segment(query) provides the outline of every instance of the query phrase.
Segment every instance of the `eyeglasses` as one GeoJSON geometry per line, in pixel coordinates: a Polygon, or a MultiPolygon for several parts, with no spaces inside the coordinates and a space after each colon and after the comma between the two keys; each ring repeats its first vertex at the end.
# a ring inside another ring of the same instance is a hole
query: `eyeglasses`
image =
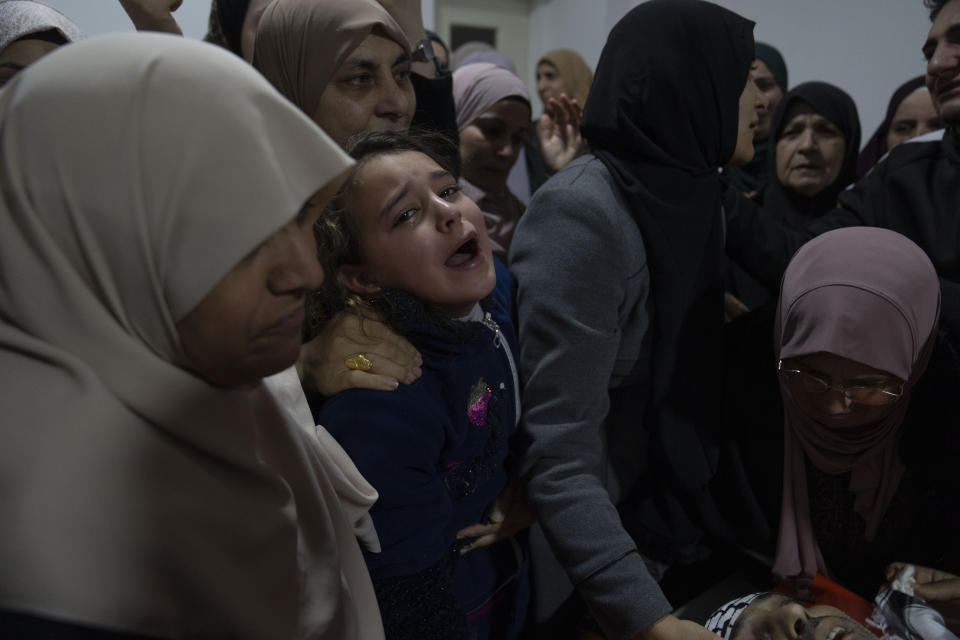
{"type": "Polygon", "coordinates": [[[784,363],[781,359],[778,363],[778,372],[785,381],[792,387],[797,387],[806,393],[815,394],[822,394],[832,389],[838,392],[845,398],[854,403],[870,406],[883,406],[892,404],[899,400],[903,393],[903,383],[896,381],[888,381],[873,385],[835,385],[811,373],[798,369],[784,367],[784,363]]]}

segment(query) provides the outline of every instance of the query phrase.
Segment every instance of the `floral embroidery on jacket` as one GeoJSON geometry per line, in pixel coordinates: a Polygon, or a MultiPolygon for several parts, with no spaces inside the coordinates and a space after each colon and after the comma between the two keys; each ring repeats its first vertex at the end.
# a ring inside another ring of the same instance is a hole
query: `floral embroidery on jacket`
{"type": "Polygon", "coordinates": [[[471,390],[469,397],[467,413],[469,422],[475,426],[483,426],[486,422],[487,412],[489,400],[492,395],[492,390],[486,383],[482,377],[471,390]]]}

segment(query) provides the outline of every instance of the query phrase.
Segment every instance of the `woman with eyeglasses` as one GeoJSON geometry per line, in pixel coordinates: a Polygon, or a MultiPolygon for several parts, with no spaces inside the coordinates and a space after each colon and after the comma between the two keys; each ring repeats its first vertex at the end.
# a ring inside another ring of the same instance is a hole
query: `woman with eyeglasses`
{"type": "Polygon", "coordinates": [[[934,267],[924,252],[906,237],[882,228],[852,227],[826,233],[805,244],[792,259],[784,275],[775,325],[775,346],[780,389],[784,407],[783,487],[774,573],[802,586],[819,572],[872,599],[888,563],[898,560],[957,569],[960,534],[960,496],[955,479],[960,442],[954,420],[937,409],[957,390],[955,357],[937,330],[941,291],[934,267]]]}

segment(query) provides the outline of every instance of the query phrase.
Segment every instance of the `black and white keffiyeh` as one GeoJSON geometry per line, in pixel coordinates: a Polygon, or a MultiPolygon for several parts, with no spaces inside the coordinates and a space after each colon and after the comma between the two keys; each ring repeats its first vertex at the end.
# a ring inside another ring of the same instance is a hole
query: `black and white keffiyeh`
{"type": "Polygon", "coordinates": [[[732,634],[733,628],[737,620],[740,616],[753,601],[765,592],[757,592],[733,600],[723,605],[713,612],[704,625],[707,629],[719,635],[725,640],[729,640],[732,634]]]}

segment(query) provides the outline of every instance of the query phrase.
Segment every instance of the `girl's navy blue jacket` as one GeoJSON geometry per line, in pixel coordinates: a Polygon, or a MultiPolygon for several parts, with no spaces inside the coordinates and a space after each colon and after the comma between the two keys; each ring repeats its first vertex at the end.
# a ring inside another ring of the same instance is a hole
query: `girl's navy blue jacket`
{"type": "Polygon", "coordinates": [[[510,638],[518,636],[527,602],[526,549],[521,536],[460,555],[460,549],[467,541],[455,539],[458,530],[485,520],[496,498],[507,483],[508,441],[518,421],[519,400],[516,360],[516,334],[511,316],[512,277],[497,261],[498,286],[481,304],[484,321],[455,321],[432,312],[407,293],[390,292],[387,313],[392,327],[412,342],[423,354],[422,378],[390,392],[359,389],[346,390],[326,400],[316,417],[337,439],[381,497],[370,510],[383,551],[365,554],[389,638],[510,638]]]}

